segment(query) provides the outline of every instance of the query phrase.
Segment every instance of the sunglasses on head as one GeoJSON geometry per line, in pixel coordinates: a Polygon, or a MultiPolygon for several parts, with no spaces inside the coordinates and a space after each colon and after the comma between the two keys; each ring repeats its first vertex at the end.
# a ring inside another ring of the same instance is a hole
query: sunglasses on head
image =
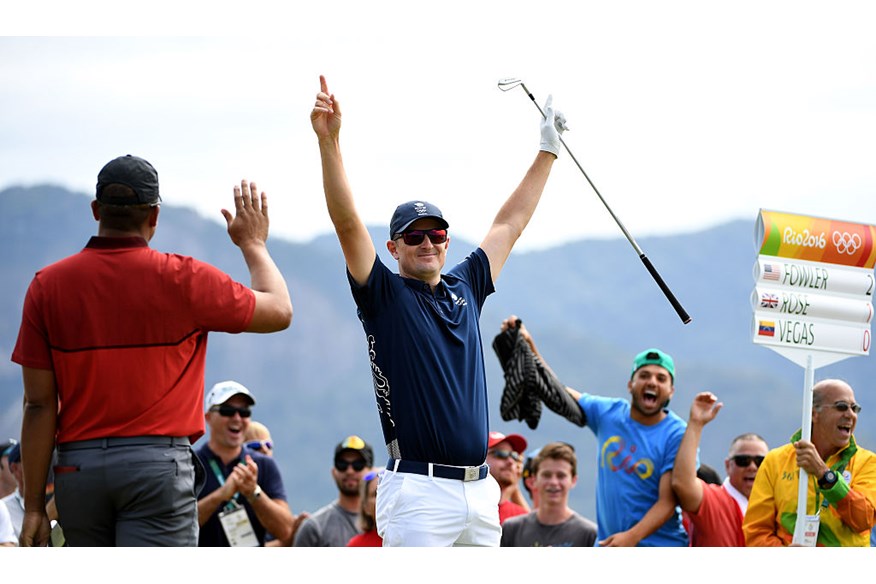
{"type": "Polygon", "coordinates": [[[243,418],[247,418],[251,416],[251,410],[248,408],[238,408],[234,406],[224,404],[222,405],[212,407],[210,411],[218,412],[222,417],[232,417],[236,414],[238,414],[243,418]]]}
{"type": "Polygon", "coordinates": [[[350,461],[341,459],[337,459],[334,463],[335,469],[340,472],[346,472],[349,467],[352,466],[353,470],[357,472],[363,470],[366,466],[366,461],[362,459],[358,459],[354,461],[350,461]]]}
{"type": "Polygon", "coordinates": [[[737,466],[741,468],[747,467],[751,464],[752,460],[758,468],[764,460],[764,456],[740,455],[736,455],[731,458],[737,466]]]}
{"type": "Polygon", "coordinates": [[[840,401],[828,406],[833,408],[842,413],[848,411],[850,408],[856,415],[860,412],[862,408],[860,404],[854,403],[850,404],[844,401],[840,401]]]}
{"type": "Polygon", "coordinates": [[[428,236],[432,244],[439,244],[444,243],[447,239],[447,229],[430,229],[428,230],[408,230],[396,236],[396,240],[400,237],[404,240],[405,244],[411,246],[419,246],[423,241],[425,236],[428,236]]]}
{"type": "Polygon", "coordinates": [[[506,459],[510,457],[515,461],[519,462],[523,459],[520,454],[516,452],[508,450],[492,450],[488,452],[488,454],[498,459],[502,460],[506,459]]]}
{"type": "Polygon", "coordinates": [[[246,442],[245,446],[251,449],[258,450],[265,448],[272,451],[273,446],[272,441],[268,440],[255,440],[255,441],[246,442]]]}

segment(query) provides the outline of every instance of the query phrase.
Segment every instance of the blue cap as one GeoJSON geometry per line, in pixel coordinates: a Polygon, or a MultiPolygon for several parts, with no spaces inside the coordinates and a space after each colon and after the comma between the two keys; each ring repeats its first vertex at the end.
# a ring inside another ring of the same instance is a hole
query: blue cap
{"type": "Polygon", "coordinates": [[[424,201],[409,201],[398,206],[395,211],[390,221],[389,238],[394,239],[407,229],[411,224],[419,219],[428,218],[436,218],[441,224],[441,228],[447,229],[449,225],[443,217],[441,212],[436,206],[424,201]]]}
{"type": "Polygon", "coordinates": [[[631,375],[631,378],[638,369],[646,365],[654,364],[662,367],[668,371],[674,382],[675,372],[674,362],[671,356],[655,348],[651,348],[640,353],[635,357],[631,375]]]}
{"type": "Polygon", "coordinates": [[[7,450],[8,462],[9,464],[14,463],[20,463],[21,459],[20,443],[17,443],[7,450]]]}

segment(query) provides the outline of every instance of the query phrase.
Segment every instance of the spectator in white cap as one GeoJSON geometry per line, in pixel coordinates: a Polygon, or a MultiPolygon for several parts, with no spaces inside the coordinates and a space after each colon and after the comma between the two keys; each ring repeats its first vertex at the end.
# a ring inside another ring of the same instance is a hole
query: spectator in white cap
{"type": "Polygon", "coordinates": [[[205,418],[210,430],[209,441],[195,450],[206,471],[206,482],[198,497],[199,547],[228,547],[264,546],[266,532],[281,540],[291,535],[293,520],[278,466],[272,457],[245,445],[245,436],[249,425],[255,398],[246,387],[236,381],[224,381],[214,385],[205,398],[205,418]]]}

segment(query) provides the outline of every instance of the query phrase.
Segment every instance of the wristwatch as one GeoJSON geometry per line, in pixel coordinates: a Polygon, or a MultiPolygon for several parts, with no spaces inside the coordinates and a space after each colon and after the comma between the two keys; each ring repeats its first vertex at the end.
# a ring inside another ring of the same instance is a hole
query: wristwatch
{"type": "Polygon", "coordinates": [[[253,502],[258,499],[261,495],[262,494],[262,490],[260,485],[257,485],[255,489],[251,495],[247,496],[247,500],[251,502],[253,502]]]}
{"type": "Polygon", "coordinates": [[[828,490],[833,487],[836,483],[838,479],[837,473],[830,469],[828,469],[817,482],[819,487],[823,490],[828,490]]]}

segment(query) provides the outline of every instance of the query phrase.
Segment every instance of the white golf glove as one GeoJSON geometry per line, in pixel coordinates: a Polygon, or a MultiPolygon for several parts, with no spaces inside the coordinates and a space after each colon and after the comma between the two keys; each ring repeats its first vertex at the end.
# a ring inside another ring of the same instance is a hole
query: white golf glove
{"type": "Polygon", "coordinates": [[[558,157],[561,144],[559,135],[568,129],[564,115],[560,111],[555,112],[552,106],[552,95],[549,95],[547,99],[543,110],[545,115],[541,122],[541,137],[540,150],[549,152],[558,157]]]}

